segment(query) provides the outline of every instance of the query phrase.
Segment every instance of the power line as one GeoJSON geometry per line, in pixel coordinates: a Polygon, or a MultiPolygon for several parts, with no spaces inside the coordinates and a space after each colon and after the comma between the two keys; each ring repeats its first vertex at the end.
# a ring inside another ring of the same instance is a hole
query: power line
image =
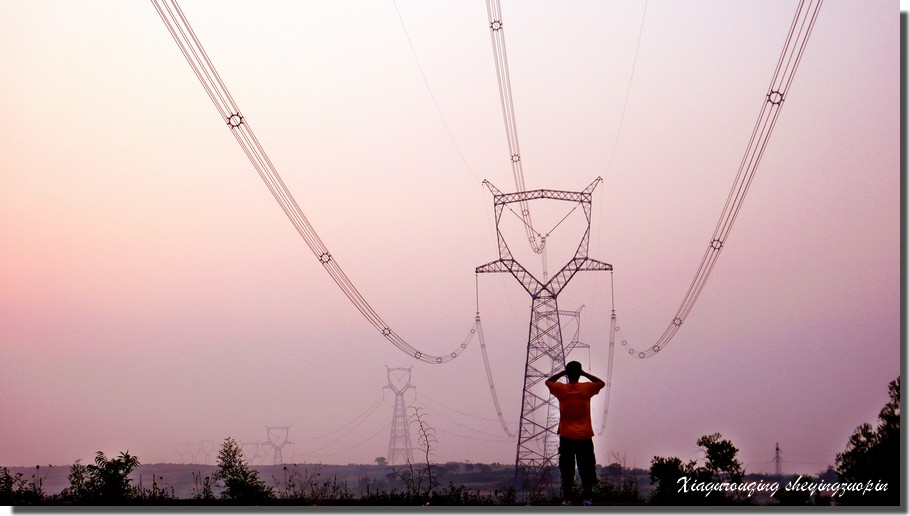
{"type": "Polygon", "coordinates": [[[314,441],[329,437],[337,437],[339,433],[350,425],[354,424],[354,427],[349,430],[345,433],[348,433],[358,426],[374,412],[375,412],[384,401],[384,400],[381,396],[377,401],[353,419],[335,429],[320,435],[298,439],[299,442],[308,441],[314,441]]]}
{"type": "Polygon", "coordinates": [[[652,346],[636,353],[634,349],[630,349],[631,354],[640,358],[647,358],[661,351],[671,340],[688,316],[704,288],[739,213],[764,153],[803,54],[823,0],[801,0],[796,12],[767,93],[725,205],[697,272],[685,296],[673,318],[664,332],[652,346]]]}
{"type": "Polygon", "coordinates": [[[466,168],[477,181],[481,183],[481,180],[476,174],[470,165],[455,138],[445,118],[433,92],[419,59],[415,48],[407,29],[396,0],[392,0],[397,15],[415,61],[416,65],[425,85],[431,100],[450,140],[460,157],[466,168]]]}
{"type": "Polygon", "coordinates": [[[336,259],[329,251],[299,206],[253,132],[248,120],[243,116],[204,50],[176,0],[151,0],[158,13],[212,102],[255,169],[287,217],[326,271],[353,305],[383,337],[413,358],[431,364],[441,364],[457,358],[466,348],[477,327],[472,328],[467,338],[451,352],[443,355],[437,355],[424,352],[411,345],[395,332],[381,317],[366,300],[345,273],[336,259]]]}
{"type": "Polygon", "coordinates": [[[645,0],[640,26],[634,54],[633,61],[620,118],[616,135],[607,165],[607,175],[612,169],[612,165],[618,143],[622,129],[630,94],[639,52],[640,46],[647,9],[647,0],[645,0]]]}
{"type": "MultiPolygon", "coordinates": [[[[486,5],[498,85],[503,119],[506,131],[511,164],[516,190],[520,192],[525,191],[525,183],[521,157],[515,113],[505,41],[503,18],[499,0],[487,0],[486,5]]],[[[527,237],[533,251],[539,255],[542,251],[542,246],[534,232],[529,208],[526,201],[521,201],[520,206],[522,219],[525,225],[527,237]]]]}

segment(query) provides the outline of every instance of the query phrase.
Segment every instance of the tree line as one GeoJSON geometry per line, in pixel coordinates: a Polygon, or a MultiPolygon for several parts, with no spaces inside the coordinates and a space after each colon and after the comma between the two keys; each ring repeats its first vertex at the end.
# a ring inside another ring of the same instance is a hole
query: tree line
{"type": "MultiPolygon", "coordinates": [[[[440,480],[446,468],[431,461],[435,434],[417,409],[411,422],[416,425],[423,452],[422,462],[389,467],[389,479],[398,479],[402,489],[380,489],[355,495],[335,477],[320,478],[319,474],[305,475],[286,469],[284,482],[269,485],[244,459],[241,446],[231,436],[224,440],[218,454],[217,469],[211,476],[194,475],[195,486],[190,499],[178,499],[160,476],[153,475],[151,486],[133,484],[129,476],[140,464],[139,458],[125,451],[110,459],[100,450],[91,465],[76,461],[70,468],[67,487],[57,494],[49,495],[43,489],[39,468],[29,480],[22,473],[12,474],[8,468],[0,467],[0,505],[313,505],[490,505],[559,504],[558,491],[518,492],[511,486],[484,493],[450,481],[444,486],[440,480]]],[[[877,424],[863,423],[852,434],[844,451],[835,455],[836,479],[797,474],[787,479],[747,476],[733,443],[718,433],[702,436],[695,442],[704,454],[704,460],[684,462],[677,457],[653,457],[647,474],[651,484],[648,495],[643,495],[638,476],[617,462],[599,470],[599,481],[593,493],[595,504],[650,505],[755,505],[755,494],[764,491],[772,505],[900,505],[900,376],[889,384],[889,400],[879,413],[877,424]]],[[[385,465],[381,457],[376,464],[385,465]]]]}

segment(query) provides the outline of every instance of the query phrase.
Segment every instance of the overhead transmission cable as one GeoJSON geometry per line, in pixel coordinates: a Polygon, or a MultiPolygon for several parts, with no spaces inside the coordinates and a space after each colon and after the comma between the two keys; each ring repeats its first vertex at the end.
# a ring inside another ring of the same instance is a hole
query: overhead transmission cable
{"type": "Polygon", "coordinates": [[[439,364],[455,359],[465,350],[475,335],[479,335],[488,380],[496,409],[506,434],[511,436],[504,421],[494,386],[482,330],[479,308],[475,314],[475,321],[465,338],[455,350],[445,355],[435,355],[423,352],[412,346],[393,331],[363,297],[350,280],[318,235],[304,214],[261,145],[224,84],[189,23],[176,0],[151,0],[158,13],[212,102],[255,169],[292,224],[333,280],[360,313],[390,342],[408,355],[426,363],[439,364]]]}
{"type": "MultiPolygon", "coordinates": [[[[416,50],[398,6],[397,1],[393,0],[393,4],[416,65],[432,102],[449,138],[465,166],[475,179],[480,180],[470,165],[455,138],[436,99],[422,66],[416,50]]],[[[500,422],[505,433],[510,437],[514,437],[505,421],[496,392],[484,337],[482,331],[482,327],[479,316],[479,293],[477,289],[477,281],[475,276],[475,294],[477,301],[477,317],[475,327],[479,334],[484,365],[493,402],[500,422]]],[[[531,219],[523,220],[527,224],[531,219]]],[[[528,226],[529,232],[534,230],[528,226]]]]}
{"type": "Polygon", "coordinates": [[[641,358],[647,358],[661,351],[671,340],[690,313],[702,291],[715,265],[724,244],[727,240],[747,194],[778,118],[780,110],[786,98],[820,10],[823,0],[800,0],[767,93],[723,210],[696,274],[685,296],[673,318],[664,332],[652,346],[643,351],[628,350],[628,354],[641,358]]]}
{"type": "Polygon", "coordinates": [[[628,103],[630,96],[631,88],[634,77],[641,41],[648,4],[646,0],[645,2],[637,40],[630,74],[625,97],[620,117],[616,135],[607,165],[607,174],[612,169],[612,165],[618,143],[622,129],[628,103]]]}
{"type": "Polygon", "coordinates": [[[608,358],[607,371],[605,377],[605,389],[603,409],[600,427],[598,431],[598,435],[603,435],[605,431],[608,418],[608,413],[610,405],[610,400],[612,392],[612,382],[614,359],[615,343],[618,336],[623,346],[627,346],[627,342],[617,321],[614,303],[613,284],[613,274],[610,270],[611,294],[611,306],[610,327],[608,347],[608,358]]]}
{"type": "Polygon", "coordinates": [[[419,59],[415,48],[407,29],[396,0],[392,0],[397,15],[415,61],[418,70],[422,78],[435,109],[451,142],[459,155],[463,163],[467,169],[479,183],[481,180],[470,165],[455,138],[444,116],[430,85],[419,59]]]}
{"type": "Polygon", "coordinates": [[[381,406],[385,400],[381,397],[369,407],[353,419],[339,427],[330,431],[313,437],[299,438],[295,439],[296,442],[311,441],[315,441],[329,437],[339,437],[339,432],[352,425],[354,426],[341,435],[345,435],[361,424],[381,406]]]}
{"type": "Polygon", "coordinates": [[[302,453],[303,456],[322,458],[333,456],[350,451],[374,439],[382,433],[387,431],[390,425],[389,423],[385,423],[377,430],[359,442],[353,444],[345,443],[343,448],[337,451],[331,452],[323,452],[327,447],[335,441],[312,451],[302,453]]]}
{"type": "MultiPolygon", "coordinates": [[[[508,143],[511,164],[516,191],[521,192],[526,190],[521,158],[507,56],[504,37],[502,13],[499,0],[487,0],[486,4],[499,89],[502,112],[508,143]]],[[[521,217],[525,225],[527,237],[533,251],[537,254],[542,253],[542,248],[533,229],[529,207],[527,201],[520,201],[521,217]]]]}
{"type": "Polygon", "coordinates": [[[428,363],[442,364],[456,358],[465,350],[477,331],[480,319],[478,314],[467,336],[454,351],[443,355],[436,355],[423,352],[409,344],[388,325],[365,299],[348,277],[318,235],[302,211],[253,132],[248,121],[241,113],[194,32],[176,0],[151,0],[172,36],[211,100],[255,169],[292,224],[333,280],[360,313],[390,342],[404,352],[416,359],[428,363]]]}
{"type": "Polygon", "coordinates": [[[435,406],[426,408],[432,409],[436,407],[442,408],[449,411],[454,412],[460,415],[480,421],[493,422],[498,422],[498,420],[496,419],[480,416],[463,411],[449,406],[427,396],[425,393],[421,393],[418,398],[423,401],[428,401],[435,406]]]}
{"type": "MultiPolygon", "coordinates": [[[[645,23],[648,5],[647,0],[645,0],[637,39],[630,73],[625,96],[616,134],[609,157],[605,175],[611,171],[613,162],[622,131],[627,108],[630,96],[639,54],[640,47],[645,23]]],[[[598,210],[601,227],[605,210],[603,208],[603,195],[600,196],[601,208],[602,209],[598,210]]],[[[599,282],[595,279],[593,286],[593,295],[596,300],[597,297],[599,282]]],[[[601,233],[597,232],[596,249],[600,250],[601,237],[601,233]]],[[[612,348],[610,351],[612,358],[612,348]]],[[[612,280],[612,271],[611,273],[611,282],[612,280]]]]}
{"type": "Polygon", "coordinates": [[[426,408],[428,413],[433,414],[455,425],[482,435],[489,437],[506,440],[500,436],[494,435],[484,431],[480,430],[475,426],[470,426],[457,420],[447,416],[441,412],[431,409],[433,408],[423,407],[426,408]]]}

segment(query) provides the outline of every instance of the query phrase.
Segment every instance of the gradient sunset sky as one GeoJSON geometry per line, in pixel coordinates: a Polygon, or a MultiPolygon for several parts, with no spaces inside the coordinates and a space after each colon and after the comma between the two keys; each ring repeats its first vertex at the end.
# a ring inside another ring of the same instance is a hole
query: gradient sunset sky
{"type": "MultiPolygon", "coordinates": [[[[347,301],[291,226],[237,145],[149,2],[4,0],[0,9],[0,160],[0,466],[65,465],[128,449],[145,463],[181,461],[177,443],[266,440],[265,426],[290,426],[294,462],[369,463],[387,453],[392,407],[385,367],[413,367],[409,403],[423,407],[438,433],[436,460],[515,463],[515,441],[502,433],[489,395],[477,342],[450,364],[417,363],[383,339],[347,301]]],[[[701,458],[695,440],[716,431],[735,442],[748,472],[773,472],[774,443],[781,443],[785,473],[815,473],[833,462],[858,424],[874,421],[900,368],[899,2],[826,0],[745,205],[700,301],[670,345],[651,359],[637,360],[617,350],[606,433],[595,438],[598,461],[647,468],[653,455],[701,458]]],[[[396,1],[407,35],[392,1],[183,1],[181,6],[238,104],[319,235],[368,301],[404,338],[427,353],[447,354],[471,328],[478,299],[502,410],[514,432],[518,418],[531,299],[510,276],[481,275],[476,296],[474,268],[497,258],[491,195],[481,181],[514,191],[483,1],[396,1]],[[421,68],[444,117],[436,113],[421,68]]],[[[560,309],[583,310],[581,339],[592,347],[576,357],[595,374],[605,374],[611,307],[632,347],[650,346],[669,323],[693,278],[736,173],[798,3],[794,0],[603,1],[501,1],[527,188],[581,190],[599,175],[605,179],[595,192],[590,256],[614,264],[614,297],[609,273],[579,273],[560,298],[560,309]]],[[[579,220],[570,220],[548,257],[553,268],[571,254],[579,220]]],[[[599,427],[602,397],[595,399],[594,427],[599,427]]]]}

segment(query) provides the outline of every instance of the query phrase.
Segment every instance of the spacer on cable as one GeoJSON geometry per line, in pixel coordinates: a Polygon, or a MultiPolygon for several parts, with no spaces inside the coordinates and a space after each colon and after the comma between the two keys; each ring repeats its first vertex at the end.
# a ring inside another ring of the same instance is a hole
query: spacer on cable
{"type": "Polygon", "coordinates": [[[457,353],[456,352],[452,352],[454,353],[451,353],[450,357],[452,358],[456,358],[457,357],[457,353]]]}
{"type": "Polygon", "coordinates": [[[658,345],[654,345],[653,347],[652,345],[652,350],[656,352],[660,351],[660,347],[658,345]]]}
{"type": "Polygon", "coordinates": [[[493,384],[489,384],[491,385],[489,386],[491,390],[496,388],[494,386],[493,384]]]}
{"type": "Polygon", "coordinates": [[[623,346],[627,346],[627,341],[625,340],[623,340],[622,343],[623,346]]]}
{"type": "Polygon", "coordinates": [[[472,334],[476,333],[476,331],[477,330],[473,329],[469,332],[472,334]]]}
{"type": "Polygon", "coordinates": [[[619,326],[615,326],[615,331],[621,331],[619,326]]]}
{"type": "Polygon", "coordinates": [[[611,385],[610,381],[609,383],[608,381],[605,385],[606,387],[610,387],[611,385]]]}
{"type": "Polygon", "coordinates": [[[437,362],[435,363],[442,363],[443,360],[442,357],[437,357],[435,361],[437,362]]]}
{"type": "Polygon", "coordinates": [[[502,29],[502,23],[500,20],[496,20],[492,22],[491,22],[490,26],[492,30],[496,31],[502,29]]]}
{"type": "Polygon", "coordinates": [[[723,246],[723,242],[719,239],[715,239],[711,241],[711,247],[716,250],[720,250],[723,246]]]}
{"type": "Polygon", "coordinates": [[[481,344],[480,347],[483,349],[485,349],[486,345],[485,347],[485,344],[481,344]]]}
{"type": "Polygon", "coordinates": [[[414,353],[415,358],[421,359],[420,358],[422,357],[422,353],[418,351],[414,353]]]}
{"type": "Polygon", "coordinates": [[[771,104],[778,105],[782,103],[784,99],[782,93],[776,90],[772,90],[767,96],[767,99],[771,104]]]}
{"type": "Polygon", "coordinates": [[[391,335],[392,331],[389,327],[385,327],[382,331],[383,336],[385,336],[387,337],[391,335]]]}
{"type": "Polygon", "coordinates": [[[520,156],[517,154],[513,154],[511,157],[511,161],[516,163],[520,161],[520,156]]]}
{"type": "Polygon", "coordinates": [[[631,355],[635,353],[634,349],[630,348],[628,351],[629,354],[631,355]]]}
{"type": "Polygon", "coordinates": [[[615,343],[614,342],[610,342],[609,345],[610,347],[614,347],[615,343]]]}
{"type": "Polygon", "coordinates": [[[643,359],[646,356],[644,352],[640,352],[638,355],[638,357],[643,359]]]}
{"type": "MultiPolygon", "coordinates": [[[[462,343],[460,347],[465,350],[467,345],[464,343],[462,343]]],[[[453,354],[454,356],[454,353],[453,354]]]]}
{"type": "Polygon", "coordinates": [[[327,251],[319,256],[319,261],[324,265],[328,263],[332,258],[331,256],[327,251]]]}
{"type": "Polygon", "coordinates": [[[233,113],[228,117],[226,122],[230,127],[235,128],[239,127],[243,122],[243,116],[238,113],[233,113]]]}
{"type": "Polygon", "coordinates": [[[681,318],[677,317],[673,319],[673,324],[677,326],[681,326],[682,322],[683,322],[681,318]]]}

